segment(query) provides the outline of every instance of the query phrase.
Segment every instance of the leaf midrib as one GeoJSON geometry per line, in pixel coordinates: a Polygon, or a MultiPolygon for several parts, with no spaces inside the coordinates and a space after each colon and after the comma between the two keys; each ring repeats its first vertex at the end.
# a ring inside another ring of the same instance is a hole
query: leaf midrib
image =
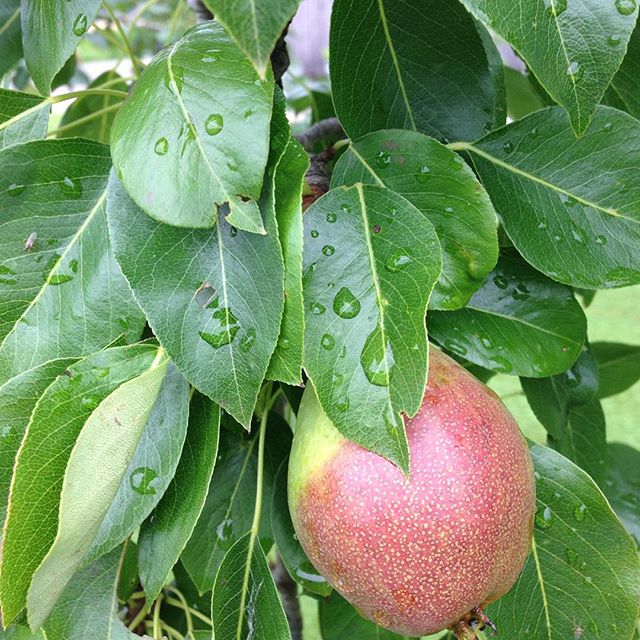
{"type": "Polygon", "coordinates": [[[468,151],[476,154],[494,164],[521,177],[541,185],[546,188],[569,197],[582,205],[616,218],[624,219],[636,224],[640,224],[640,221],[622,214],[617,209],[607,208],[586,199],[568,190],[549,182],[543,178],[535,175],[506,162],[468,142],[457,142],[446,145],[449,149],[456,151],[468,151]]]}
{"type": "Polygon", "coordinates": [[[107,195],[106,187],[94,206],[67,245],[62,253],[51,269],[44,283],[36,295],[15,322],[12,329],[7,333],[0,343],[0,350],[3,348],[7,340],[14,332],[19,323],[25,318],[27,314],[37,303],[42,297],[50,284],[51,278],[77,241],[82,235],[92,221],[106,199],[107,195]]]}

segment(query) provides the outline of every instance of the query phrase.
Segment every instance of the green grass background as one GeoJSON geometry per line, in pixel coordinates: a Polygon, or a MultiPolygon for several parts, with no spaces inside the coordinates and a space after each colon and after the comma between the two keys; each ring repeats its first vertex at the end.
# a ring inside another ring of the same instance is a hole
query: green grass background
{"type": "MultiPolygon", "coordinates": [[[[593,342],[605,341],[632,344],[640,344],[640,286],[615,290],[599,291],[591,304],[586,310],[589,340],[593,342]]],[[[607,420],[607,437],[609,442],[622,442],[640,449],[640,383],[623,393],[603,400],[603,405],[607,420]]],[[[521,390],[519,379],[513,376],[499,375],[491,379],[489,384],[501,397],[518,422],[526,436],[543,443],[546,438],[544,430],[531,411],[521,390]]],[[[322,640],[319,629],[317,611],[317,602],[310,597],[302,596],[301,601],[304,623],[303,640],[322,640]]]]}

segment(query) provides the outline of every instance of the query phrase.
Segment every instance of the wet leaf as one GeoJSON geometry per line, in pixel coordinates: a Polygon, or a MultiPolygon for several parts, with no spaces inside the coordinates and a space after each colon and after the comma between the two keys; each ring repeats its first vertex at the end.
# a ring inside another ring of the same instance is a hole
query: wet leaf
{"type": "Polygon", "coordinates": [[[3,213],[3,229],[0,247],[0,383],[32,367],[52,359],[87,355],[103,348],[123,334],[128,341],[137,340],[145,320],[112,254],[108,239],[105,208],[107,180],[110,165],[109,148],[94,142],[79,139],[34,141],[4,149],[0,154],[0,209],[3,213]]]}
{"type": "Polygon", "coordinates": [[[26,604],[26,595],[33,574],[51,546],[56,535],[62,483],[69,456],[80,431],[99,403],[126,382],[139,376],[150,367],[159,349],[151,345],[136,345],[111,349],[92,355],[69,367],[68,372],[49,386],[39,401],[31,419],[17,458],[4,533],[3,550],[0,568],[0,598],[4,623],[9,624],[26,604]],[[32,500],[33,495],[39,495],[37,502],[32,500]]]}
{"type": "Polygon", "coordinates": [[[372,133],[351,144],[336,165],[332,177],[332,186],[351,185],[358,181],[387,187],[405,197],[433,224],[441,244],[443,260],[442,273],[430,301],[430,309],[455,309],[463,306],[480,286],[497,261],[498,251],[496,214],[486,193],[469,167],[457,156],[436,141],[416,132],[393,130],[372,133]]]}
{"type": "Polygon", "coordinates": [[[430,295],[441,271],[440,245],[432,225],[411,203],[390,190],[377,186],[360,185],[333,189],[313,204],[304,215],[305,250],[303,279],[306,320],[304,364],[324,411],[346,437],[386,457],[408,472],[408,449],[401,412],[413,416],[421,405],[427,378],[427,345],[424,318],[430,295]]]}
{"type": "Polygon", "coordinates": [[[598,362],[600,381],[598,392],[598,398],[605,398],[625,391],[637,382],[640,378],[640,345],[631,345],[609,342],[596,342],[591,345],[591,349],[598,362]]]}
{"type": "Polygon", "coordinates": [[[588,289],[620,287],[640,282],[640,253],[636,249],[640,242],[640,175],[636,169],[640,152],[640,123],[625,113],[603,106],[597,108],[590,126],[579,140],[575,138],[565,113],[558,107],[541,110],[490,134],[476,143],[451,146],[470,151],[474,163],[511,240],[520,253],[535,267],[557,281],[588,289]]]}
{"type": "Polygon", "coordinates": [[[640,26],[636,26],[630,39],[627,51],[622,63],[605,94],[604,103],[625,111],[636,118],[640,118],[640,94],[638,90],[638,83],[640,76],[640,26]]]}
{"type": "Polygon", "coordinates": [[[579,135],[585,131],[604,92],[620,65],[637,18],[637,0],[543,0],[534,2],[524,0],[462,0],[464,5],[480,20],[510,43],[526,61],[548,93],[568,111],[573,129],[579,135]]]}
{"type": "Polygon", "coordinates": [[[383,129],[412,129],[446,140],[476,139],[489,130],[504,123],[506,115],[502,75],[493,68],[495,51],[486,51],[485,46],[493,48],[490,38],[483,39],[476,24],[459,3],[423,0],[418,7],[410,3],[371,0],[355,3],[350,0],[339,0],[333,3],[330,45],[331,52],[330,65],[332,90],[337,115],[350,138],[356,139],[368,133],[383,129]]]}
{"type": "Polygon", "coordinates": [[[0,6],[0,51],[4,52],[0,60],[0,76],[4,76],[17,62],[23,56],[20,19],[20,4],[21,0],[5,0],[0,6]]]}
{"type": "Polygon", "coordinates": [[[448,312],[433,312],[429,314],[428,324],[431,337],[449,351],[487,369],[498,372],[530,377],[543,377],[564,372],[573,364],[581,352],[586,333],[586,319],[582,310],[569,288],[550,280],[516,257],[505,254],[480,290],[476,292],[464,309],[448,312]]]}
{"type": "Polygon", "coordinates": [[[206,22],[189,31],[178,41],[158,54],[145,69],[114,121],[111,140],[114,165],[132,199],[156,220],[181,227],[213,227],[222,213],[229,223],[241,229],[264,233],[263,221],[258,206],[264,172],[269,152],[269,130],[273,91],[273,77],[260,81],[254,68],[217,22],[206,22]]]}
{"type": "Polygon", "coordinates": [[[6,147],[32,140],[44,138],[47,129],[49,114],[49,109],[46,105],[38,108],[43,102],[42,98],[29,94],[4,89],[0,89],[0,150],[6,147]],[[17,116],[32,109],[30,114],[14,120],[17,116]]]}
{"type": "Polygon", "coordinates": [[[171,570],[177,561],[192,533],[204,505],[217,457],[220,415],[219,407],[207,398],[196,392],[191,400],[187,436],[175,476],[153,513],[142,525],[138,540],[138,552],[140,577],[148,603],[153,602],[160,592],[171,570]]]}

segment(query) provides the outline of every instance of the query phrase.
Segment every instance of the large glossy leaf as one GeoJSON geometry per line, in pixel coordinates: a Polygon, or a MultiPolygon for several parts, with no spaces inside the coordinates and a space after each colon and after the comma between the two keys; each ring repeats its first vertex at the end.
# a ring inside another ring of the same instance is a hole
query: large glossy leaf
{"type": "Polygon", "coordinates": [[[48,387],[66,368],[74,363],[75,359],[61,359],[51,361],[24,372],[0,386],[0,455],[0,522],[5,522],[9,491],[16,455],[36,403],[48,387]]]}
{"type": "Polygon", "coordinates": [[[305,248],[303,281],[306,318],[304,363],[321,405],[336,426],[346,437],[386,457],[408,472],[408,449],[401,412],[413,416],[421,405],[427,377],[427,346],[424,319],[429,297],[440,274],[442,263],[439,242],[432,225],[411,203],[392,191],[376,186],[358,184],[354,187],[341,187],[330,191],[307,210],[304,217],[305,248]]]}
{"type": "Polygon", "coordinates": [[[44,626],[47,640],[123,640],[127,638],[133,639],[139,637],[127,632],[117,615],[118,603],[116,590],[123,559],[123,548],[119,547],[83,569],[74,576],[65,589],[56,607],[44,626]]]}
{"type": "MultiPolygon", "coordinates": [[[[225,554],[251,527],[254,512],[257,475],[257,459],[258,445],[257,438],[239,432],[236,424],[231,428],[221,428],[219,454],[209,492],[202,512],[192,535],[181,556],[181,561],[201,594],[211,590],[219,567],[225,554]]],[[[265,469],[260,537],[266,551],[271,545],[270,510],[274,479],[283,458],[288,454],[291,438],[287,425],[272,414],[269,418],[265,456],[265,469]]]]}
{"type": "Polygon", "coordinates": [[[600,382],[598,390],[598,398],[605,398],[623,392],[640,380],[640,345],[631,345],[608,342],[596,342],[591,345],[591,349],[598,362],[600,382]]]}
{"type": "Polygon", "coordinates": [[[637,25],[629,41],[628,50],[622,63],[605,94],[604,102],[609,105],[623,110],[637,118],[640,118],[640,26],[637,25]]]}
{"type": "Polygon", "coordinates": [[[63,4],[56,0],[22,0],[21,23],[24,54],[29,72],[39,92],[44,95],[48,94],[54,78],[74,51],[80,40],[91,26],[101,4],[100,0],[66,0],[63,4]]]}
{"type": "Polygon", "coordinates": [[[8,146],[42,138],[46,135],[49,113],[49,108],[39,106],[43,104],[43,98],[33,95],[4,89],[0,89],[0,150],[8,146]],[[17,117],[21,113],[32,110],[27,116],[17,117]]]}
{"type": "Polygon", "coordinates": [[[206,5],[214,15],[216,20],[220,21],[224,26],[226,30],[236,41],[240,47],[252,61],[263,79],[266,75],[271,53],[278,39],[292,17],[300,1],[299,0],[205,0],[206,5]]]}
{"type": "Polygon", "coordinates": [[[594,357],[589,351],[585,350],[579,357],[570,369],[558,375],[542,378],[521,378],[521,384],[528,402],[537,418],[553,438],[561,438],[568,421],[570,410],[574,407],[583,405],[593,400],[598,390],[598,366],[594,357]]]}
{"type": "Polygon", "coordinates": [[[35,407],[16,461],[4,534],[3,549],[0,568],[0,598],[4,623],[10,623],[26,604],[26,596],[32,575],[46,554],[55,538],[58,522],[58,511],[63,478],[72,448],[84,424],[98,404],[122,384],[139,376],[150,367],[157,354],[157,348],[149,344],[110,349],[93,355],[68,368],[68,372],[50,385],[35,407]]]}
{"type": "Polygon", "coordinates": [[[282,249],[285,269],[285,297],[284,308],[278,343],[271,359],[267,373],[268,378],[281,381],[293,385],[302,384],[302,373],[304,322],[304,311],[302,291],[303,230],[302,213],[302,191],[305,174],[309,164],[308,158],[301,145],[296,140],[291,139],[276,169],[275,184],[275,205],[279,236],[282,249]]]}
{"type": "MultiPolygon", "coordinates": [[[[59,137],[82,137],[108,144],[110,139],[110,133],[116,111],[122,103],[122,98],[115,95],[105,94],[82,96],[75,100],[66,111],[60,122],[60,128],[59,137]]],[[[97,89],[105,85],[110,90],[127,92],[128,86],[115,70],[110,70],[98,76],[88,87],[88,89],[97,89]]]]}
{"type": "Polygon", "coordinates": [[[405,197],[434,225],[442,248],[443,270],[428,306],[438,309],[456,309],[464,305],[495,265],[498,256],[497,219],[489,198],[472,171],[461,159],[436,141],[416,132],[393,130],[372,133],[351,144],[336,165],[332,178],[332,186],[361,182],[385,186],[405,197]]]}
{"type": "Polygon", "coordinates": [[[272,124],[272,140],[268,171],[259,204],[268,234],[264,236],[241,231],[229,224],[222,214],[214,230],[186,230],[157,223],[142,212],[127,195],[120,183],[112,176],[109,200],[110,234],[116,255],[156,335],[176,364],[194,386],[217,402],[248,429],[259,390],[278,339],[284,304],[284,267],[275,214],[274,172],[290,138],[282,100],[279,94],[272,124]]]}
{"type": "Polygon", "coordinates": [[[323,596],[331,595],[332,587],[310,562],[296,536],[288,506],[287,491],[287,480],[288,458],[281,465],[276,476],[270,515],[272,532],[279,555],[289,575],[308,592],[323,596]]]}
{"type": "Polygon", "coordinates": [[[0,6],[0,50],[3,54],[0,58],[0,77],[10,70],[22,56],[22,45],[20,21],[20,8],[21,0],[4,0],[0,6]]]}
{"type": "Polygon", "coordinates": [[[399,635],[378,626],[374,623],[364,618],[342,597],[335,591],[331,596],[320,601],[319,615],[323,640],[343,640],[350,638],[361,640],[406,640],[404,636],[399,635]]]}
{"type": "Polygon", "coordinates": [[[0,152],[0,219],[2,226],[0,245],[0,382],[41,363],[56,358],[87,355],[104,347],[124,333],[129,340],[139,337],[144,319],[114,258],[108,241],[105,206],[107,181],[110,163],[108,147],[91,141],[72,139],[35,141],[7,148],[0,152]]]}
{"type": "Polygon", "coordinates": [[[515,0],[461,0],[484,23],[507,40],[521,54],[549,94],[569,112],[573,129],[580,135],[586,130],[596,107],[622,60],[637,17],[637,0],[515,0]]]}
{"type": "Polygon", "coordinates": [[[506,109],[502,99],[504,89],[496,84],[490,55],[486,52],[476,24],[459,3],[425,0],[418,5],[386,0],[365,0],[356,3],[349,0],[336,0],[333,5],[331,24],[330,65],[333,96],[337,114],[348,135],[354,139],[380,129],[399,128],[414,129],[447,140],[476,139],[485,132],[504,122],[506,109]]]}
{"type": "Polygon", "coordinates": [[[138,558],[140,579],[149,603],[154,601],[183,550],[193,531],[204,505],[217,457],[220,415],[219,407],[207,398],[196,392],[191,400],[188,431],[181,458],[173,480],[154,512],[142,525],[138,540],[138,558]]]}
{"type": "Polygon", "coordinates": [[[636,543],[640,546],[640,451],[623,443],[609,443],[608,448],[608,454],[609,462],[607,479],[604,484],[604,491],[613,508],[624,524],[628,531],[635,539],[636,543]]]}
{"type": "Polygon", "coordinates": [[[578,627],[584,631],[579,637],[584,640],[631,640],[637,619],[640,590],[640,562],[633,542],[614,514],[605,498],[586,474],[558,453],[537,444],[531,446],[537,481],[537,508],[533,549],[516,584],[509,593],[490,606],[488,612],[505,638],[525,638],[529,640],[564,640],[574,638],[578,627]]]}
{"type": "Polygon", "coordinates": [[[586,336],[586,320],[583,312],[570,289],[550,280],[514,256],[503,256],[480,290],[474,294],[466,308],[450,312],[432,312],[428,324],[431,336],[448,350],[478,365],[494,371],[529,377],[543,377],[567,371],[580,354],[586,336]]]}
{"type": "Polygon", "coordinates": [[[640,177],[637,168],[640,157],[640,123],[628,114],[603,106],[597,109],[590,126],[579,140],[574,137],[565,113],[558,107],[541,110],[490,134],[474,144],[462,143],[451,147],[470,151],[477,169],[510,238],[521,254],[538,269],[558,281],[588,289],[624,286],[640,282],[640,177]]]}
{"type": "Polygon", "coordinates": [[[212,615],[216,640],[235,640],[239,638],[252,638],[252,640],[290,640],[291,636],[287,620],[266,559],[259,543],[250,544],[250,534],[246,534],[226,554],[216,578],[212,599],[212,615]],[[249,572],[245,571],[249,564],[249,572]]]}
{"type": "Polygon", "coordinates": [[[154,218],[173,225],[191,227],[213,227],[222,212],[230,224],[246,230],[264,232],[263,223],[257,203],[269,150],[269,134],[273,89],[272,77],[260,82],[255,69],[217,23],[207,22],[191,30],[173,45],[159,53],[140,76],[132,93],[118,113],[112,129],[112,154],[118,173],[135,202],[154,218]]]}
{"type": "Polygon", "coordinates": [[[103,400],[86,422],[72,450],[64,476],[60,502],[58,531],[52,547],[34,574],[27,598],[27,609],[30,625],[35,629],[43,623],[69,580],[82,563],[90,561],[111,550],[130,535],[159,501],[174,474],[185,437],[188,405],[188,386],[180,374],[170,365],[166,355],[161,351],[149,370],[136,378],[125,383],[103,400]],[[86,491],[87,486],[94,488],[91,492],[86,491]]]}

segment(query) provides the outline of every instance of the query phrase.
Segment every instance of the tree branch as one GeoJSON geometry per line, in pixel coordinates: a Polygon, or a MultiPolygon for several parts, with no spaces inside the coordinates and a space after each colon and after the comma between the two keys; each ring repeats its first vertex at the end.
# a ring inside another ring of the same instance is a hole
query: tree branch
{"type": "Polygon", "coordinates": [[[339,139],[344,138],[346,135],[342,127],[337,118],[329,118],[319,121],[310,126],[304,133],[295,136],[297,140],[301,143],[307,152],[313,152],[314,143],[325,140],[331,143],[335,142],[339,139]]]}

